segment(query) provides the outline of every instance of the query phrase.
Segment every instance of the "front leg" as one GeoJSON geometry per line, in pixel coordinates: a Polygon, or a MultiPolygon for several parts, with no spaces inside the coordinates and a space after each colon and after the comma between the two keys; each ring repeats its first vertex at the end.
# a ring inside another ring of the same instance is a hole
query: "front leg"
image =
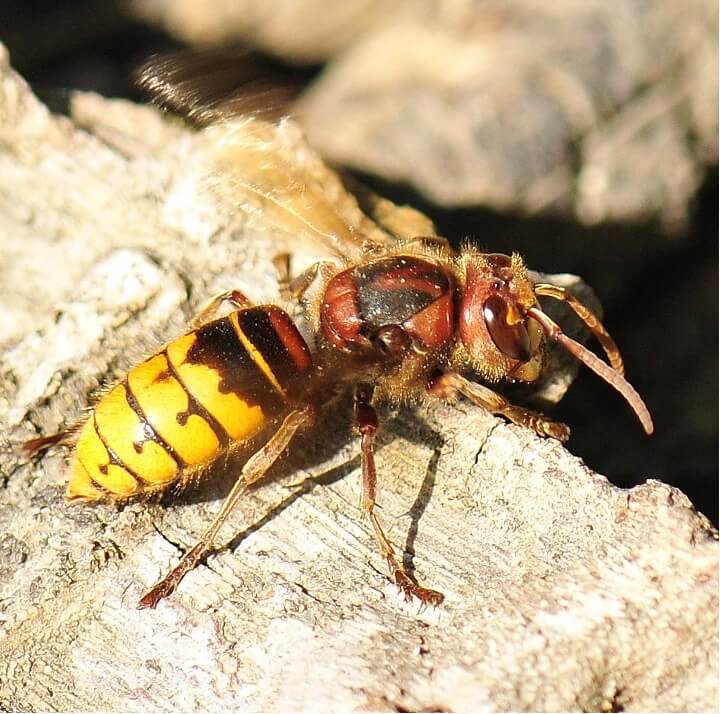
{"type": "Polygon", "coordinates": [[[278,286],[281,297],[285,300],[292,302],[300,302],[311,285],[319,277],[324,281],[337,269],[337,265],[330,261],[319,261],[311,265],[295,278],[291,277],[290,262],[291,258],[289,253],[279,253],[273,259],[273,264],[277,272],[278,286]]]}
{"type": "Polygon", "coordinates": [[[381,552],[389,567],[392,581],[398,586],[408,602],[414,595],[424,604],[439,605],[445,597],[440,593],[417,585],[405,571],[399,561],[391,544],[384,533],[375,513],[375,504],[377,475],[374,457],[374,442],[378,427],[377,413],[370,403],[372,388],[367,385],[359,385],[355,392],[354,410],[355,422],[361,434],[361,450],[362,484],[361,506],[371,523],[381,552]]]}
{"type": "Polygon", "coordinates": [[[450,372],[441,375],[432,381],[428,387],[428,392],[434,396],[447,401],[454,401],[460,393],[473,403],[484,408],[491,413],[502,415],[510,421],[517,424],[531,429],[541,436],[554,438],[563,442],[569,438],[570,430],[568,426],[562,423],[553,421],[542,414],[525,408],[513,405],[503,396],[481,384],[467,380],[458,373],[450,372]]]}

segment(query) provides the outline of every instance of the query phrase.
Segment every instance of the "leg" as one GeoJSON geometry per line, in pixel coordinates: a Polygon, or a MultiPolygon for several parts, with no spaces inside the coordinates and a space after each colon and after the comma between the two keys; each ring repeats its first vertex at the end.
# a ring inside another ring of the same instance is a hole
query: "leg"
{"type": "Polygon", "coordinates": [[[552,420],[537,412],[513,405],[504,397],[485,386],[468,380],[456,373],[444,373],[428,386],[428,391],[435,396],[444,400],[454,400],[460,393],[474,404],[482,407],[494,414],[500,414],[512,422],[531,429],[541,436],[548,436],[565,442],[569,437],[570,431],[566,425],[552,420]]]}
{"type": "Polygon", "coordinates": [[[278,254],[273,257],[272,261],[276,271],[279,291],[282,298],[286,300],[291,300],[293,296],[290,287],[291,280],[290,265],[290,253],[283,252],[278,254]]]}
{"type": "Polygon", "coordinates": [[[213,541],[218,532],[249,485],[263,477],[286,448],[296,432],[312,420],[314,413],[312,407],[308,406],[290,413],[267,443],[247,461],[237,481],[226,498],[216,516],[192,549],[185,553],[178,565],[164,578],[151,588],[139,601],[138,608],[154,608],[160,600],[173,592],[183,577],[214,551],[213,541]]]}
{"type": "Polygon", "coordinates": [[[291,279],[290,266],[290,255],[286,253],[280,253],[273,258],[273,263],[278,274],[278,284],[281,297],[286,300],[294,302],[299,302],[318,275],[324,276],[332,269],[336,268],[335,264],[329,261],[319,261],[311,265],[297,277],[291,279]]]}
{"type": "Polygon", "coordinates": [[[190,329],[195,329],[201,326],[211,319],[224,301],[228,301],[238,309],[243,308],[250,307],[252,303],[243,293],[237,290],[230,290],[218,294],[212,297],[200,310],[189,323],[190,329]]]}
{"type": "Polygon", "coordinates": [[[404,570],[397,558],[393,548],[383,531],[375,513],[376,480],[376,470],[374,456],[374,441],[378,426],[377,414],[370,403],[372,389],[364,384],[356,388],[354,408],[355,420],[361,435],[361,447],[362,485],[361,506],[371,523],[381,552],[388,564],[392,580],[400,589],[408,601],[415,595],[423,604],[440,605],[444,596],[439,592],[421,587],[414,583],[404,570]]]}

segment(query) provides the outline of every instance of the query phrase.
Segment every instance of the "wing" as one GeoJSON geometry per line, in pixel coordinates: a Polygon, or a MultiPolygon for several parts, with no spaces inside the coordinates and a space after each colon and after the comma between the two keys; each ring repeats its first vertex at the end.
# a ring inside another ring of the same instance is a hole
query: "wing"
{"type": "Polygon", "coordinates": [[[327,166],[305,141],[299,127],[287,118],[275,125],[258,119],[247,117],[243,119],[212,126],[205,130],[211,159],[216,172],[214,179],[218,189],[248,215],[260,214],[262,224],[269,223],[288,234],[291,238],[317,243],[336,256],[354,260],[359,259],[371,252],[392,246],[394,242],[390,236],[362,212],[355,197],[346,190],[338,175],[327,166]]]}
{"type": "Polygon", "coordinates": [[[239,116],[248,115],[275,121],[288,114],[292,104],[303,88],[305,72],[290,70],[248,49],[222,49],[188,50],[153,56],[134,71],[135,85],[164,108],[184,116],[199,126],[206,126],[239,116]]]}
{"type": "Polygon", "coordinates": [[[363,212],[356,197],[347,189],[337,173],[330,169],[307,143],[298,125],[288,117],[293,90],[275,87],[267,80],[256,77],[260,71],[256,59],[247,64],[248,54],[209,53],[184,53],[154,58],[141,67],[137,75],[139,85],[161,104],[206,127],[201,138],[206,143],[213,173],[212,182],[215,188],[251,218],[258,216],[262,225],[271,224],[295,239],[314,242],[341,259],[358,260],[370,252],[381,251],[397,244],[397,238],[434,234],[432,223],[419,212],[397,206],[362,190],[363,207],[373,213],[387,229],[381,227],[363,212]]]}

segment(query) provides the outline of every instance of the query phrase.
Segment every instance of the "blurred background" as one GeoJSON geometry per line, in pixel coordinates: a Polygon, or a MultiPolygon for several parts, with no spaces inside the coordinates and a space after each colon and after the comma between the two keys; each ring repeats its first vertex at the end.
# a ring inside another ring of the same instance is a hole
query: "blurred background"
{"type": "Polygon", "coordinates": [[[130,79],[133,69],[154,53],[189,48],[250,47],[273,59],[271,66],[285,82],[290,77],[302,90],[294,109],[315,147],[333,164],[349,168],[381,194],[424,210],[456,245],[468,237],[492,252],[520,251],[536,271],[578,273],[595,289],[605,309],[605,323],[623,350],[629,378],[650,405],[657,433],[647,439],[614,392],[585,370],[552,414],[574,427],[569,449],[619,486],[628,487],[651,477],[676,485],[717,525],[718,517],[718,355],[717,8],[713,1],[619,0],[615,2],[510,0],[346,0],[340,4],[309,0],[117,0],[4,0],[0,9],[0,41],[8,47],[12,63],[53,110],[62,112],[71,89],[91,90],[106,96],[141,98],[130,79]]]}

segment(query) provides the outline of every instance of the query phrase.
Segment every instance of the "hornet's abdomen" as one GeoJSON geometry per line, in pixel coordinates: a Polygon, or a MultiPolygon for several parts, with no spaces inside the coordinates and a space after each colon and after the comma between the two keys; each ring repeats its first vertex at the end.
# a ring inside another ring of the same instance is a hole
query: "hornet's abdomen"
{"type": "Polygon", "coordinates": [[[286,313],[274,306],[261,306],[237,311],[203,326],[171,342],[161,351],[138,365],[98,403],[79,434],[67,494],[68,499],[120,499],[162,490],[186,477],[195,468],[212,461],[233,443],[246,441],[259,433],[269,421],[283,413],[301,394],[312,367],[312,360],[307,345],[286,313]]]}

